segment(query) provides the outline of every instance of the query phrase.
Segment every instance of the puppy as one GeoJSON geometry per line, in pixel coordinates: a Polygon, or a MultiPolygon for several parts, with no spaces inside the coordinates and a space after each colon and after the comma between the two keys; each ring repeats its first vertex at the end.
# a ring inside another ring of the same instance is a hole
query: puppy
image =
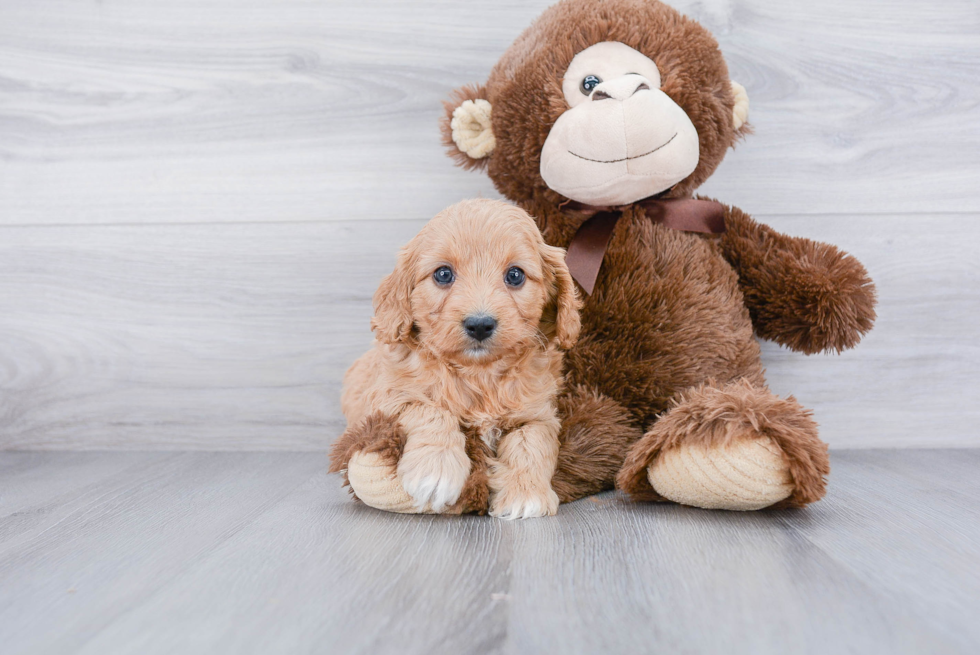
{"type": "Polygon", "coordinates": [[[496,200],[469,200],[453,205],[433,218],[400,252],[395,270],[383,280],[374,297],[375,346],[352,366],[345,375],[342,408],[351,427],[377,411],[396,418],[407,438],[397,469],[398,478],[419,509],[439,512],[456,502],[471,470],[463,430],[476,431],[495,453],[490,465],[491,514],[505,519],[555,515],[559,501],[551,486],[559,448],[555,398],[561,386],[562,351],[572,347],[580,331],[579,302],[561,250],[545,244],[532,218],[520,208],[496,200]]]}

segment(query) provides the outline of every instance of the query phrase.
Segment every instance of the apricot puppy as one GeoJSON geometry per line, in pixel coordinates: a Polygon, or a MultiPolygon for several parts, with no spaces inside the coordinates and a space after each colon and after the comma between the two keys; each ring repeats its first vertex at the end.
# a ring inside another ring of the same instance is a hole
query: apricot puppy
{"type": "Polygon", "coordinates": [[[546,245],[531,217],[521,209],[499,201],[471,200],[455,204],[434,217],[399,253],[396,270],[384,279],[374,296],[374,347],[354,363],[345,376],[342,407],[350,428],[377,412],[396,417],[407,438],[397,469],[397,477],[420,511],[440,512],[457,501],[470,472],[463,429],[475,430],[495,453],[490,466],[491,514],[503,518],[525,518],[556,514],[559,499],[551,488],[559,447],[555,397],[561,386],[562,351],[571,347],[579,335],[579,301],[564,261],[564,250],[546,245]]]}

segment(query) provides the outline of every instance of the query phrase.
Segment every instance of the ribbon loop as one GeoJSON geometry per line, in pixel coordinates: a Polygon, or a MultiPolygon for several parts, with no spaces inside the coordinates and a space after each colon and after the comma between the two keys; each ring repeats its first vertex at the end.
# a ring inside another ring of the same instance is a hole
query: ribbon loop
{"type": "MultiPolygon", "coordinates": [[[[591,295],[609,242],[615,227],[622,214],[622,208],[608,207],[595,207],[576,204],[574,208],[592,214],[581,225],[567,248],[566,263],[572,276],[582,287],[587,295],[591,295]]],[[[689,199],[647,199],[635,204],[642,206],[649,219],[668,228],[690,232],[717,234],[725,232],[724,206],[716,201],[689,199]]]]}

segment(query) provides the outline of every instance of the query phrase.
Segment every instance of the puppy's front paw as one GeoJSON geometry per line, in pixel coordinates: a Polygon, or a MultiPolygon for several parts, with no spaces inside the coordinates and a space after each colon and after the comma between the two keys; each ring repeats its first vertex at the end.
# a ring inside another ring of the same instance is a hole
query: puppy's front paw
{"type": "Polygon", "coordinates": [[[509,520],[556,515],[559,503],[558,495],[549,487],[540,489],[530,490],[502,489],[495,494],[491,502],[490,514],[495,517],[509,520]]]}
{"type": "Polygon", "coordinates": [[[465,451],[425,445],[405,451],[399,463],[397,471],[404,489],[414,500],[420,512],[428,505],[432,512],[439,513],[457,501],[470,472],[471,465],[465,451]]]}

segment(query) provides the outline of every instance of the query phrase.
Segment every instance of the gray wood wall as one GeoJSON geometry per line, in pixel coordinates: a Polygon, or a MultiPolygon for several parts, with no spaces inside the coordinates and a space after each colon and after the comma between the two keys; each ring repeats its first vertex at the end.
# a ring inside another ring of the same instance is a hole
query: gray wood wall
{"type": "MultiPolygon", "coordinates": [[[[548,1],[446,2],[253,0],[222,2],[4,0],[0,5],[0,448],[73,449],[324,449],[343,427],[338,401],[341,372],[369,344],[370,295],[400,246],[435,212],[462,197],[497,195],[483,174],[460,172],[442,153],[436,126],[442,99],[457,85],[482,80],[507,46],[548,1]]],[[[673,3],[716,33],[734,76],[749,91],[756,133],[730,155],[703,191],[739,206],[783,231],[837,243],[867,264],[880,291],[879,325],[860,347],[841,356],[803,357],[766,344],[764,353],[772,386],[812,407],[832,447],[980,445],[980,220],[980,6],[973,0],[683,1],[673,3]]]]}

